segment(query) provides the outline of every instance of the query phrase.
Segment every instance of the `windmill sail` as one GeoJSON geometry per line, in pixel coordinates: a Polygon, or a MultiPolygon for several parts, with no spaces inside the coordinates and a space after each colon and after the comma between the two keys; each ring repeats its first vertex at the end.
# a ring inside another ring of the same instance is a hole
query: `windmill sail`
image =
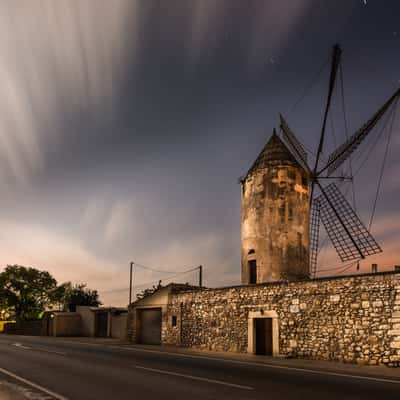
{"type": "Polygon", "coordinates": [[[280,126],[285,143],[287,144],[293,155],[300,164],[307,170],[309,169],[307,162],[307,154],[303,146],[300,142],[296,137],[290,128],[281,113],[280,116],[280,126]]]}
{"type": "Polygon", "coordinates": [[[398,101],[400,94],[400,89],[398,89],[386,102],[375,114],[375,115],[369,120],[347,140],[335,150],[331,154],[328,159],[328,163],[322,170],[318,172],[318,175],[327,169],[328,171],[328,175],[330,175],[341,165],[345,162],[348,158],[357,148],[382,117],[394,101],[398,101]]]}
{"type": "Polygon", "coordinates": [[[317,270],[317,261],[318,253],[319,237],[320,215],[320,204],[318,200],[314,199],[311,206],[310,231],[310,274],[312,278],[316,278],[315,277],[317,270]]]}
{"type": "Polygon", "coordinates": [[[382,252],[382,250],[370,233],[363,224],[351,207],[349,203],[339,190],[335,184],[333,182],[323,189],[323,194],[317,198],[320,206],[320,216],[328,235],[338,254],[342,262],[356,260],[371,255],[382,252]]]}

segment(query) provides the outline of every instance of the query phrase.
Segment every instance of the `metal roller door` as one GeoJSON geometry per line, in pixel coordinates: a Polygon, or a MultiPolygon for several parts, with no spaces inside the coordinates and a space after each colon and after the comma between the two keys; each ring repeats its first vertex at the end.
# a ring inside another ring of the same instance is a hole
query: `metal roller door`
{"type": "Polygon", "coordinates": [[[148,344],[161,345],[161,308],[152,308],[150,309],[145,309],[141,310],[140,315],[140,343],[144,344],[148,344]]]}

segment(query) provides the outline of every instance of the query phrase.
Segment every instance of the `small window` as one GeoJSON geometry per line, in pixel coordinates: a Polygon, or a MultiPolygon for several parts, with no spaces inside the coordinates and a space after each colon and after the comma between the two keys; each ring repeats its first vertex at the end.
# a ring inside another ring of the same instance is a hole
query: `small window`
{"type": "Polygon", "coordinates": [[[292,180],[295,180],[296,179],[296,175],[294,171],[288,171],[288,178],[292,180]]]}
{"type": "Polygon", "coordinates": [[[301,248],[302,246],[302,234],[299,232],[297,232],[297,237],[298,247],[301,248]]]}
{"type": "Polygon", "coordinates": [[[173,315],[172,318],[172,327],[176,327],[177,325],[177,316],[173,315]]]}
{"type": "Polygon", "coordinates": [[[286,210],[285,205],[282,205],[279,209],[280,220],[282,224],[286,222],[285,219],[286,221],[286,210]]]}
{"type": "Polygon", "coordinates": [[[288,220],[291,221],[293,220],[293,210],[290,206],[288,209],[288,220]]]}
{"type": "Polygon", "coordinates": [[[302,177],[302,185],[304,186],[308,186],[308,181],[307,177],[303,176],[302,177]]]}
{"type": "Polygon", "coordinates": [[[255,250],[254,249],[250,249],[248,252],[248,255],[255,254],[255,250]]]}
{"type": "Polygon", "coordinates": [[[252,284],[256,284],[257,282],[257,269],[256,260],[252,260],[248,262],[249,270],[249,283],[252,284]]]}

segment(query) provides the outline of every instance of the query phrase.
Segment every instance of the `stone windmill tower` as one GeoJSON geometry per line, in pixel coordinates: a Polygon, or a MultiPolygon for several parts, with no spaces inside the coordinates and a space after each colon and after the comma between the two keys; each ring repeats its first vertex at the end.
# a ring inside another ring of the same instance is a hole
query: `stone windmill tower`
{"type": "Polygon", "coordinates": [[[242,284],[247,284],[285,280],[295,280],[309,277],[309,233],[310,211],[310,173],[296,159],[274,130],[273,134],[244,178],[241,179],[242,193],[242,247],[241,252],[242,284]]]}
{"type": "MultiPolygon", "coordinates": [[[[342,262],[353,261],[345,267],[350,267],[366,257],[383,251],[333,180],[353,180],[352,168],[347,175],[339,171],[386,114],[391,112],[391,120],[388,137],[390,138],[397,106],[400,102],[400,87],[396,90],[376,112],[357,130],[331,152],[327,160],[320,159],[324,148],[327,121],[338,72],[341,82],[342,99],[344,98],[341,68],[341,50],[339,46],[333,46],[328,92],[320,137],[313,168],[308,164],[306,151],[291,130],[282,115],[280,115],[280,127],[284,142],[274,133],[242,181],[242,284],[249,284],[282,280],[295,280],[316,276],[320,222],[322,223],[329,238],[342,262]],[[327,178],[331,182],[325,185],[327,178]]],[[[389,117],[380,129],[381,134],[385,130],[389,117]]],[[[376,197],[379,193],[381,176],[378,184],[376,197]]]]}

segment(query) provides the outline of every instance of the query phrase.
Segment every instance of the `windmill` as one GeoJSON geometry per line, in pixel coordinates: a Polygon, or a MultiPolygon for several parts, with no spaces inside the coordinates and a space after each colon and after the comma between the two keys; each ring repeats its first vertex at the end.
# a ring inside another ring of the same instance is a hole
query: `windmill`
{"type": "Polygon", "coordinates": [[[341,50],[337,44],[333,48],[328,93],[324,112],[322,127],[315,159],[314,166],[310,166],[307,160],[307,152],[292,131],[282,115],[280,115],[280,127],[283,138],[296,159],[311,176],[311,193],[310,200],[311,204],[310,227],[310,273],[312,277],[316,276],[319,239],[320,223],[322,222],[329,238],[342,262],[353,261],[363,259],[368,256],[382,252],[381,248],[351,206],[334,181],[336,178],[344,179],[333,175],[350,157],[391,107],[396,107],[400,97],[400,88],[395,91],[370,119],[330,154],[326,162],[321,163],[321,157],[324,147],[327,120],[341,60],[341,50]],[[328,185],[324,184],[328,180],[333,180],[328,185]],[[316,189],[320,190],[316,196],[316,189]]]}

